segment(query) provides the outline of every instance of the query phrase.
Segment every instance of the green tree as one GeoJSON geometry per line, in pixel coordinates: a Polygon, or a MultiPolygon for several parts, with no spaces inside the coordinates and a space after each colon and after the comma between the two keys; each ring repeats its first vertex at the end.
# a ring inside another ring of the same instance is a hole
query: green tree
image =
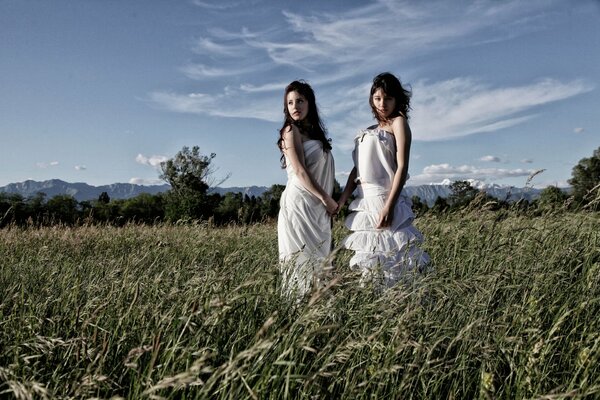
{"type": "Polygon", "coordinates": [[[581,205],[585,205],[598,198],[600,191],[598,185],[600,185],[600,147],[594,151],[592,157],[581,159],[577,165],[572,169],[572,178],[568,181],[573,188],[574,200],[581,205]]]}
{"type": "Polygon", "coordinates": [[[78,201],[69,195],[56,195],[47,201],[47,209],[52,221],[57,222],[61,222],[67,224],[73,224],[79,218],[78,209],[78,201]]]}
{"type": "Polygon", "coordinates": [[[0,192],[0,227],[13,223],[22,224],[26,219],[27,214],[23,197],[19,194],[9,194],[0,192]]]}
{"type": "MultiPolygon", "coordinates": [[[[165,216],[170,220],[189,219],[206,219],[213,215],[213,210],[210,206],[211,202],[207,201],[207,191],[213,183],[212,179],[214,171],[210,164],[217,154],[211,152],[210,156],[201,155],[198,145],[191,148],[185,146],[174,157],[160,164],[161,171],[160,178],[172,187],[165,197],[166,202],[165,209],[165,216]]],[[[223,182],[226,178],[219,183],[223,182]]]]}
{"type": "Polygon", "coordinates": [[[279,210],[279,204],[282,194],[285,189],[285,185],[278,184],[274,184],[267,190],[261,195],[261,215],[263,219],[276,218],[278,214],[279,210]]]}
{"type": "Polygon", "coordinates": [[[189,191],[205,194],[209,187],[208,180],[213,172],[210,164],[217,154],[213,153],[209,156],[201,155],[198,145],[190,149],[186,145],[173,158],[160,163],[161,173],[159,177],[171,186],[171,190],[178,193],[189,191]]]}
{"type": "Polygon", "coordinates": [[[120,200],[113,200],[108,203],[98,200],[92,201],[92,208],[86,217],[91,216],[93,220],[105,223],[113,223],[119,218],[121,210],[120,209],[120,200]]]}
{"type": "Polygon", "coordinates": [[[45,217],[47,217],[46,202],[46,194],[42,192],[38,192],[32,196],[27,199],[27,212],[29,216],[31,216],[32,220],[43,225],[45,217]]]}
{"type": "Polygon", "coordinates": [[[242,211],[243,199],[242,193],[236,192],[227,192],[224,196],[215,210],[215,219],[218,224],[223,224],[233,222],[239,221],[239,215],[242,211]]]}
{"type": "Polygon", "coordinates": [[[260,200],[254,196],[250,196],[244,194],[244,199],[241,212],[239,214],[239,221],[245,224],[249,224],[257,222],[261,220],[260,204],[260,200]]]}
{"type": "Polygon", "coordinates": [[[110,198],[107,192],[105,191],[104,191],[99,195],[98,202],[100,203],[107,204],[110,202],[110,198]]]}
{"type": "Polygon", "coordinates": [[[555,186],[549,186],[541,191],[538,203],[538,207],[544,210],[555,210],[560,208],[564,205],[566,200],[567,200],[568,196],[563,190],[555,186]]]}
{"type": "Polygon", "coordinates": [[[146,193],[142,193],[137,196],[124,201],[120,209],[120,214],[128,221],[142,222],[150,224],[162,220],[164,215],[164,210],[162,202],[162,195],[153,195],[146,193]]]}
{"type": "Polygon", "coordinates": [[[428,205],[422,201],[420,197],[416,195],[415,195],[411,197],[412,206],[412,210],[415,214],[417,216],[424,214],[428,209],[428,205]]]}
{"type": "Polygon", "coordinates": [[[437,197],[433,205],[430,210],[435,213],[437,214],[444,213],[449,210],[449,206],[447,201],[444,197],[437,196],[437,197]]]}
{"type": "Polygon", "coordinates": [[[448,199],[453,208],[459,208],[468,205],[475,197],[479,191],[471,186],[470,182],[463,180],[453,182],[450,186],[452,192],[448,199]]]}

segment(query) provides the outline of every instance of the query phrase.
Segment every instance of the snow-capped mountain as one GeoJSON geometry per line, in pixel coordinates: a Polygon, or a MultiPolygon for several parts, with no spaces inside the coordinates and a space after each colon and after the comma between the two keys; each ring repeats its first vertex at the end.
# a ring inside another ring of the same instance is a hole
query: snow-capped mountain
{"type": "Polygon", "coordinates": [[[57,195],[70,195],[78,201],[91,200],[99,199],[98,198],[102,192],[106,192],[111,199],[126,199],[134,197],[142,193],[154,194],[166,191],[171,187],[167,185],[146,186],[126,183],[117,183],[108,185],[94,186],[81,182],[71,183],[56,179],[44,181],[37,181],[29,180],[22,182],[10,184],[0,188],[0,192],[19,194],[27,198],[35,195],[38,193],[45,193],[47,199],[51,198],[57,195]]]}
{"type": "MultiPolygon", "coordinates": [[[[471,182],[472,187],[484,191],[491,196],[497,199],[512,202],[522,199],[530,201],[538,198],[542,190],[529,187],[521,188],[510,186],[503,186],[495,184],[490,184],[492,185],[471,182]]],[[[433,205],[437,197],[448,198],[452,193],[449,181],[439,184],[435,184],[415,186],[408,186],[404,188],[405,194],[410,198],[417,196],[429,206],[433,205]]]]}
{"type": "MultiPolygon", "coordinates": [[[[134,197],[142,193],[155,194],[169,190],[170,186],[165,184],[163,185],[147,186],[125,183],[117,183],[109,185],[94,186],[83,183],[71,183],[56,179],[41,182],[29,180],[18,183],[12,183],[0,188],[0,192],[19,194],[25,198],[33,196],[40,192],[45,193],[48,199],[58,195],[71,195],[78,201],[98,199],[102,192],[106,192],[111,199],[126,199],[134,197]]],[[[538,197],[542,189],[526,188],[518,188],[510,186],[488,185],[473,181],[471,185],[476,188],[484,191],[490,195],[501,200],[514,201],[521,199],[532,200],[538,197]]],[[[440,184],[435,184],[404,187],[405,193],[409,198],[417,196],[431,207],[438,197],[447,198],[452,192],[450,188],[451,182],[444,182],[440,184]]],[[[264,186],[250,186],[246,187],[211,188],[210,192],[223,195],[228,192],[241,193],[250,197],[254,196],[259,197],[269,188],[264,186]]]]}
{"type": "MultiPolygon", "coordinates": [[[[126,183],[118,183],[107,185],[95,186],[80,182],[72,183],[56,179],[44,181],[37,181],[29,180],[17,183],[12,183],[0,188],[0,193],[18,194],[26,198],[34,196],[38,193],[45,193],[47,199],[51,198],[57,195],[70,195],[78,201],[91,200],[99,199],[98,198],[102,192],[106,192],[111,199],[126,199],[135,197],[142,193],[155,194],[168,191],[171,188],[168,184],[148,186],[126,183]]],[[[238,192],[250,197],[254,196],[259,197],[269,188],[261,186],[248,186],[250,187],[211,188],[209,192],[223,195],[228,192],[238,192]]]]}

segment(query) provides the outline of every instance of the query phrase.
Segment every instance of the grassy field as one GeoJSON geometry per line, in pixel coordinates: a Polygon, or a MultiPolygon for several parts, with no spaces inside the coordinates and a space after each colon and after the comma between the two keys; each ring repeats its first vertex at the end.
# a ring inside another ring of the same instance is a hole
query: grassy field
{"type": "MultiPolygon", "coordinates": [[[[405,399],[529,399],[600,398],[600,214],[568,213],[538,218],[483,212],[472,212],[445,217],[425,216],[415,221],[426,237],[425,246],[436,268],[412,283],[400,285],[380,295],[358,285],[357,277],[344,266],[350,255],[337,252],[331,284],[297,307],[281,296],[278,270],[276,227],[272,224],[214,229],[206,225],[166,226],[11,228],[0,230],[0,398],[75,398],[278,399],[282,398],[405,399]]],[[[335,235],[338,240],[347,233],[337,221],[335,235]]]]}

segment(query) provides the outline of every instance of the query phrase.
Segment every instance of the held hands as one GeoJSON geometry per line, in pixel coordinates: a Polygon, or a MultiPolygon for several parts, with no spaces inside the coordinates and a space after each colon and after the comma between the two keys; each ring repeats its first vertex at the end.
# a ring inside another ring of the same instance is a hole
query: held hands
{"type": "Polygon", "coordinates": [[[337,214],[337,213],[339,209],[338,203],[330,196],[328,196],[325,200],[324,204],[328,213],[331,215],[337,214]]]}
{"type": "Polygon", "coordinates": [[[336,214],[340,212],[345,205],[348,200],[349,196],[348,192],[346,191],[344,191],[341,195],[337,202],[338,206],[336,213],[336,214]]]}

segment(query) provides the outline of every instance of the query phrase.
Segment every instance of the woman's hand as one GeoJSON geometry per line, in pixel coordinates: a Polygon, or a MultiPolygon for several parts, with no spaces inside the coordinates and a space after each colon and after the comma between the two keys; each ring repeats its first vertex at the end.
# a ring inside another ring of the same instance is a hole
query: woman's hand
{"type": "Polygon", "coordinates": [[[392,222],[393,218],[393,210],[391,207],[385,206],[380,213],[377,226],[376,228],[378,229],[382,229],[390,226],[392,222]]]}
{"type": "Polygon", "coordinates": [[[338,203],[330,196],[328,196],[325,200],[324,204],[328,213],[332,215],[337,213],[337,212],[339,208],[338,203]]]}

